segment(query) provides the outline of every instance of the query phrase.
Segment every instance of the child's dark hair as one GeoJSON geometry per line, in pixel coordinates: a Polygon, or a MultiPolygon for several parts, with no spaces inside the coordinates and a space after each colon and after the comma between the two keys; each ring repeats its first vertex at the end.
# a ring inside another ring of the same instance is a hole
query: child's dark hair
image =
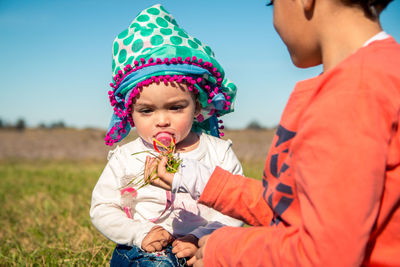
{"type": "Polygon", "coordinates": [[[343,3],[351,5],[357,5],[361,6],[365,13],[367,17],[371,18],[372,19],[376,19],[378,18],[380,13],[386,8],[389,3],[393,1],[394,0],[342,0],[343,3]]]}

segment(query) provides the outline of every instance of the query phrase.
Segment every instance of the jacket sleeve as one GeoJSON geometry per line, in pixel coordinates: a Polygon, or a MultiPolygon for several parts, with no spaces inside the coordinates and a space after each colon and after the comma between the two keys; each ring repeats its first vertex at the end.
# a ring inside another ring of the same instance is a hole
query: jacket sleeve
{"type": "MultiPolygon", "coordinates": [[[[296,225],[285,225],[242,228],[224,227],[215,231],[209,238],[205,248],[204,260],[205,266],[360,266],[363,261],[368,241],[379,211],[384,185],[386,161],[392,130],[393,122],[398,120],[398,110],[394,109],[389,98],[377,95],[371,90],[352,90],[347,80],[343,80],[318,96],[309,106],[303,115],[296,136],[293,140],[291,165],[299,206],[300,223],[296,225]]],[[[269,209],[263,203],[261,182],[245,179],[240,179],[218,168],[213,173],[200,198],[201,202],[232,216],[241,216],[253,225],[266,225],[261,216],[263,212],[268,216],[269,209]]]]}
{"type": "Polygon", "coordinates": [[[140,247],[143,239],[155,224],[151,222],[139,222],[127,217],[121,206],[121,199],[118,178],[124,173],[124,167],[118,160],[118,151],[113,155],[103,171],[92,193],[92,197],[90,214],[93,225],[106,237],[115,243],[132,246],[135,245],[140,247]]]}
{"type": "Polygon", "coordinates": [[[200,197],[199,202],[215,209],[225,214],[238,219],[246,223],[247,224],[255,226],[268,225],[272,218],[272,213],[269,207],[263,197],[263,189],[261,181],[256,180],[251,178],[247,178],[241,175],[235,175],[219,167],[217,167],[212,174],[205,187],[203,192],[200,197]]]}

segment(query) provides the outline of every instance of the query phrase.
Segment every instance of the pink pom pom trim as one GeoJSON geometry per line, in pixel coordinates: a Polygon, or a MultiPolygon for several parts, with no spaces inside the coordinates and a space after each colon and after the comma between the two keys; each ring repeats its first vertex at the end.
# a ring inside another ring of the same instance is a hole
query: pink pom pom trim
{"type": "MultiPolygon", "coordinates": [[[[108,92],[110,102],[114,109],[114,113],[123,120],[112,127],[104,139],[106,144],[111,146],[121,138],[121,133],[125,135],[126,131],[125,128],[128,123],[134,128],[134,123],[132,117],[132,105],[134,98],[138,96],[143,88],[143,87],[155,82],[155,83],[164,82],[166,85],[171,82],[186,83],[188,86],[188,90],[198,94],[199,92],[195,85],[203,87],[208,96],[207,102],[211,103],[214,96],[220,92],[219,88],[222,84],[222,80],[221,75],[211,62],[204,62],[201,58],[197,60],[196,56],[191,57],[193,58],[188,57],[183,61],[181,57],[173,58],[164,58],[164,61],[160,58],[155,59],[149,58],[147,62],[144,58],[140,58],[140,62],[136,60],[133,62],[134,66],[126,65],[123,70],[118,70],[116,75],[113,77],[114,83],[110,83],[110,87],[114,89],[108,92]],[[175,75],[171,77],[170,75],[160,76],[153,76],[145,81],[139,82],[131,92],[126,103],[123,98],[120,103],[116,100],[115,93],[126,76],[147,66],[161,65],[164,64],[187,64],[197,66],[205,69],[211,73],[213,77],[218,77],[215,85],[212,89],[208,84],[204,85],[203,78],[199,77],[195,79],[189,76],[175,75]],[[118,136],[114,140],[114,132],[118,136]]],[[[231,102],[227,101],[231,98],[225,93],[223,93],[226,99],[223,108],[225,110],[229,110],[231,102]]],[[[218,118],[220,116],[219,111],[214,109],[209,112],[209,115],[215,114],[218,118]]],[[[204,118],[201,114],[195,118],[200,122],[204,121],[204,118]]],[[[220,125],[218,129],[224,129],[224,126],[220,125]]],[[[224,136],[224,133],[220,132],[220,137],[224,136]]],[[[221,119],[218,123],[222,123],[221,119]]]]}

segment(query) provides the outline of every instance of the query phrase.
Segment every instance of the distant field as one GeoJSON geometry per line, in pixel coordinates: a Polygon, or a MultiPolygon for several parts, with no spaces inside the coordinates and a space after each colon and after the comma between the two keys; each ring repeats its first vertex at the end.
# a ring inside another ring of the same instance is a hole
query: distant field
{"type": "MultiPolygon", "coordinates": [[[[0,160],[18,159],[29,160],[47,159],[66,160],[92,160],[105,161],[107,153],[111,148],[104,145],[104,131],[93,129],[84,129],[80,130],[74,129],[28,129],[21,132],[13,130],[0,130],[0,160]]],[[[233,130],[229,131],[224,131],[225,135],[224,139],[231,139],[233,142],[233,148],[240,160],[245,161],[264,161],[274,134],[274,130],[233,130]]],[[[122,141],[122,144],[130,141],[137,137],[133,131],[128,138],[122,141]]]]}
{"type": "MultiPolygon", "coordinates": [[[[0,204],[2,208],[0,212],[0,266],[107,266],[110,259],[114,244],[102,236],[91,224],[89,214],[91,192],[106,162],[105,158],[108,150],[101,141],[103,133],[97,130],[65,130],[29,130],[21,133],[12,131],[0,131],[0,204]]],[[[264,159],[269,145],[264,142],[272,137],[273,133],[269,131],[254,132],[250,131],[244,132],[228,132],[227,137],[233,140],[235,150],[242,163],[246,175],[255,178],[261,178],[264,159]]]]}

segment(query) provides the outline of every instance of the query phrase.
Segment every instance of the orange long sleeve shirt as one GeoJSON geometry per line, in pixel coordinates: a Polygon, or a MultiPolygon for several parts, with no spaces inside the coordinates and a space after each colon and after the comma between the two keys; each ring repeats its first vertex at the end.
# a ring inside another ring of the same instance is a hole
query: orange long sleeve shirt
{"type": "Polygon", "coordinates": [[[224,213],[241,219],[254,227],[245,228],[223,227],[212,234],[206,245],[204,259],[205,266],[400,266],[400,135],[398,127],[400,110],[400,46],[392,37],[384,40],[376,41],[360,49],[329,71],[309,80],[299,82],[289,98],[267,158],[262,182],[240,176],[233,175],[221,169],[215,170],[198,201],[224,213]]]}

